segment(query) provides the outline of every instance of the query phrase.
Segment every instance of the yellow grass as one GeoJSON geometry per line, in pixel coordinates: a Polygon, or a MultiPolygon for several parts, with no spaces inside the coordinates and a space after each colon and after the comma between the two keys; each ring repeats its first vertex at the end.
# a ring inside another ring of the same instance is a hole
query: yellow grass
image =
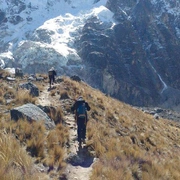
{"type": "MultiPolygon", "coordinates": [[[[56,85],[55,95],[50,98],[60,97],[64,93],[68,99],[60,99],[58,100],[64,102],[63,107],[56,108],[55,113],[53,110],[48,114],[56,122],[56,128],[52,130],[47,131],[42,124],[31,124],[22,121],[16,123],[12,123],[7,115],[1,116],[0,129],[7,132],[9,137],[17,137],[13,141],[20,145],[32,156],[36,159],[36,163],[43,163],[54,176],[56,169],[60,174],[64,169],[65,165],[64,158],[64,150],[69,140],[69,129],[63,125],[64,119],[63,111],[68,115],[71,106],[75,99],[81,95],[89,104],[92,110],[88,112],[87,137],[87,148],[90,153],[99,159],[94,165],[90,179],[93,180],[141,180],[180,180],[180,127],[177,123],[163,119],[156,120],[150,115],[145,114],[139,110],[117,100],[105,95],[98,90],[92,88],[83,82],[75,82],[64,76],[63,81],[56,85]]],[[[17,166],[12,163],[5,165],[1,164],[0,173],[11,166],[12,170],[10,174],[17,176],[13,179],[18,179],[18,173],[17,168],[20,163],[17,159],[17,166]]],[[[15,103],[21,105],[26,102],[35,102],[26,93],[22,99],[17,93],[15,103]]],[[[4,95],[4,90],[0,92],[4,95]]],[[[0,86],[7,87],[1,84],[0,86]]],[[[29,165],[26,165],[28,170],[29,165]]]]}
{"type": "Polygon", "coordinates": [[[21,180],[25,179],[34,180],[32,179],[42,178],[47,179],[45,173],[44,176],[41,172],[41,174],[34,168],[33,163],[33,162],[30,156],[28,156],[26,152],[14,138],[13,136],[9,134],[5,134],[4,132],[0,131],[0,176],[2,180],[13,179],[17,179],[21,180]]]}
{"type": "Polygon", "coordinates": [[[88,140],[87,145],[90,151],[95,151],[97,157],[99,157],[99,161],[95,164],[91,178],[92,180],[97,179],[117,180],[126,179],[141,179],[145,180],[152,179],[156,180],[163,179],[176,179],[180,178],[179,170],[180,172],[180,151],[178,151],[180,147],[180,138],[179,140],[180,128],[176,124],[176,123],[161,119],[157,121],[152,117],[154,116],[147,115],[132,107],[109,97],[97,90],[90,88],[82,82],[83,83],[72,82],[68,79],[65,79],[64,84],[68,85],[68,93],[72,95],[71,99],[76,99],[80,94],[87,100],[91,107],[91,111],[88,113],[89,119],[87,130],[87,134],[88,140]],[[74,87],[69,88],[69,84],[74,87]]]}
{"type": "Polygon", "coordinates": [[[22,104],[31,103],[35,104],[36,98],[31,96],[28,90],[20,89],[17,91],[16,97],[14,101],[15,102],[22,105],[22,104]]]}

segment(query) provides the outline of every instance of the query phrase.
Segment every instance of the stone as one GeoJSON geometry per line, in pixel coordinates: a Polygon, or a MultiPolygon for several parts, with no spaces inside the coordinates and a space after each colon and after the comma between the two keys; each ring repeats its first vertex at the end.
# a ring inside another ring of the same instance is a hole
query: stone
{"type": "Polygon", "coordinates": [[[24,118],[30,122],[35,121],[39,122],[40,121],[44,121],[44,122],[46,129],[52,129],[56,126],[55,125],[54,121],[51,120],[44,111],[35,105],[30,103],[28,103],[10,110],[11,119],[17,121],[22,118],[23,120],[24,118]]]}
{"type": "Polygon", "coordinates": [[[72,80],[79,82],[81,81],[81,78],[79,77],[80,76],[74,75],[70,77],[72,80]]]}
{"type": "Polygon", "coordinates": [[[39,90],[37,86],[30,82],[25,83],[19,84],[19,86],[20,88],[30,90],[30,94],[33,96],[37,96],[35,97],[39,96],[39,90]]]}

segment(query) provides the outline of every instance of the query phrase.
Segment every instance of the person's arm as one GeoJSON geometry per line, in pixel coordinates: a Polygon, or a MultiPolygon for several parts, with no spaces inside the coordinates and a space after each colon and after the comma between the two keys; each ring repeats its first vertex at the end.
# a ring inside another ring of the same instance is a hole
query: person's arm
{"type": "Polygon", "coordinates": [[[87,111],[91,111],[89,110],[91,109],[88,103],[86,102],[85,104],[87,111]]]}
{"type": "Polygon", "coordinates": [[[72,110],[73,114],[76,108],[76,101],[71,108],[71,112],[72,110]]]}

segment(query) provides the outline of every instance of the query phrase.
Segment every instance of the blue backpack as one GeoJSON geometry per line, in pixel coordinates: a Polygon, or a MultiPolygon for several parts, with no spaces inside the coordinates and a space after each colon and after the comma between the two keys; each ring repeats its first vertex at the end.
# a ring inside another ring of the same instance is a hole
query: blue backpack
{"type": "Polygon", "coordinates": [[[77,117],[85,118],[86,116],[86,109],[85,102],[83,102],[79,103],[79,104],[76,111],[77,115],[77,117]]]}

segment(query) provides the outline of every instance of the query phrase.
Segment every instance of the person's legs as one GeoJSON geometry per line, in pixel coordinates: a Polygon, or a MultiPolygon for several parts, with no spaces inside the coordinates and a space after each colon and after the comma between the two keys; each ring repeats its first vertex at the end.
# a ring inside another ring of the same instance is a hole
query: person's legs
{"type": "Polygon", "coordinates": [[[55,83],[55,76],[52,76],[52,82],[55,83]]]}
{"type": "Polygon", "coordinates": [[[82,141],[81,140],[81,126],[79,124],[77,130],[78,142],[82,141]]]}
{"type": "Polygon", "coordinates": [[[51,89],[51,76],[49,74],[49,83],[51,89]]]}
{"type": "Polygon", "coordinates": [[[53,76],[51,74],[49,77],[50,88],[53,83],[53,76]]]}
{"type": "Polygon", "coordinates": [[[87,125],[83,124],[82,129],[82,139],[86,139],[86,126],[87,125]]]}
{"type": "Polygon", "coordinates": [[[77,125],[78,127],[77,128],[78,142],[82,139],[85,139],[86,137],[86,128],[85,119],[81,118],[80,117],[77,121],[77,125]]]}

